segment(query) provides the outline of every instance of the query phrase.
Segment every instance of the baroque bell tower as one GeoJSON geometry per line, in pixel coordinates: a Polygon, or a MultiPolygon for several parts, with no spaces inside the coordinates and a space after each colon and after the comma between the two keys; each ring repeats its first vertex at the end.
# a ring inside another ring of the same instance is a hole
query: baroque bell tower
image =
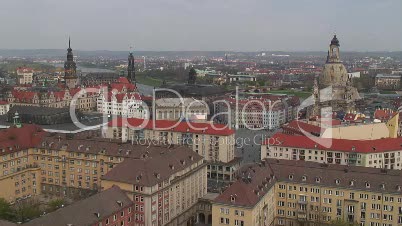
{"type": "Polygon", "coordinates": [[[336,35],[334,35],[333,39],[332,39],[330,44],[327,58],[327,62],[325,63],[339,63],[340,61],[339,49],[340,45],[336,35]]]}
{"type": "Polygon", "coordinates": [[[128,57],[127,77],[127,78],[131,83],[135,83],[136,80],[135,75],[135,60],[133,54],[133,53],[131,50],[128,57]]]}
{"type": "Polygon", "coordinates": [[[76,71],[76,63],[75,63],[73,58],[74,58],[72,51],[70,37],[69,39],[69,46],[67,50],[67,59],[65,62],[64,67],[65,73],[64,78],[66,86],[70,89],[76,87],[78,83],[78,79],[76,71]]]}

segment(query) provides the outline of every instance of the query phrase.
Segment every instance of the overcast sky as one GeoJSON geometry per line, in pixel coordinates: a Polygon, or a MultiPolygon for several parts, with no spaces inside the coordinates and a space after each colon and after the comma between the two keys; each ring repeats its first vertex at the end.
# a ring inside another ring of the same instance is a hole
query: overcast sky
{"type": "Polygon", "coordinates": [[[131,44],[138,50],[214,50],[239,51],[281,50],[288,51],[325,51],[334,31],[340,39],[342,50],[357,51],[402,51],[402,0],[397,0],[0,0],[0,49],[66,49],[68,36],[71,36],[73,49],[88,50],[128,50],[131,44]]]}

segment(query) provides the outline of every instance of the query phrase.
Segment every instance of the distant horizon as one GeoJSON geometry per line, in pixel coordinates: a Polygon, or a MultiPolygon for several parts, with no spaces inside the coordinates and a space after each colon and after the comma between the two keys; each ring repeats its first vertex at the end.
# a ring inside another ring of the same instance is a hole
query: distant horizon
{"type": "MultiPolygon", "coordinates": [[[[291,52],[297,53],[310,52],[323,53],[327,53],[327,50],[260,50],[256,51],[250,50],[251,51],[244,50],[246,51],[226,50],[132,50],[133,53],[138,52],[216,52],[239,53],[259,53],[276,52],[293,53],[291,52]]],[[[56,48],[37,48],[39,49],[31,48],[24,49],[12,48],[0,48],[0,51],[66,51],[66,49],[56,48]]],[[[402,52],[402,50],[341,50],[341,54],[344,53],[384,53],[388,52],[393,53],[398,52],[402,52]]],[[[74,49],[72,45],[73,54],[74,51],[85,52],[94,52],[98,51],[113,52],[125,52],[129,53],[131,50],[121,50],[99,49],[90,50],[88,49],[74,49]]]]}
{"type": "Polygon", "coordinates": [[[165,1],[161,0],[143,1],[121,0],[112,1],[100,0],[71,0],[67,1],[55,0],[40,0],[30,1],[2,0],[0,10],[0,26],[2,30],[0,49],[67,49],[69,35],[74,49],[85,51],[107,50],[114,51],[129,51],[130,46],[145,51],[215,51],[256,52],[273,50],[286,52],[305,51],[326,51],[333,35],[337,34],[342,51],[365,52],[370,51],[402,51],[402,31],[401,27],[402,15],[402,0],[296,0],[248,0],[204,0],[200,1],[178,0],[165,1]]]}

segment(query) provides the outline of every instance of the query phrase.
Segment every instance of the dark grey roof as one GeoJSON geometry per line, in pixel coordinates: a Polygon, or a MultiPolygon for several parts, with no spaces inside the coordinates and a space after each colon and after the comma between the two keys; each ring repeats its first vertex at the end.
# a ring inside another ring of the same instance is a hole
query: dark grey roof
{"type": "Polygon", "coordinates": [[[127,196],[119,187],[115,186],[111,188],[96,194],[86,199],[60,209],[41,217],[33,220],[22,225],[33,226],[64,226],[68,225],[77,226],[90,226],[128,207],[133,205],[132,201],[127,196]],[[121,207],[118,202],[122,203],[121,207]],[[99,213],[99,217],[95,216],[99,213]]]}
{"type": "Polygon", "coordinates": [[[0,220],[0,226],[17,226],[17,224],[7,221],[3,220],[0,220]]]}
{"type": "Polygon", "coordinates": [[[195,152],[187,148],[173,148],[171,149],[167,148],[161,152],[153,154],[148,157],[139,159],[131,158],[127,158],[121,163],[116,166],[105,175],[101,179],[106,180],[146,186],[153,186],[170,178],[171,175],[190,167],[191,165],[200,161],[203,158],[195,152]]]}
{"type": "Polygon", "coordinates": [[[398,170],[384,170],[377,168],[354,166],[349,166],[333,164],[322,164],[313,162],[303,161],[283,160],[267,159],[268,163],[276,176],[278,181],[291,181],[299,183],[313,184],[317,186],[340,187],[347,189],[386,193],[395,193],[402,194],[402,171],[398,170]],[[293,175],[292,179],[289,178],[289,175],[293,175]],[[315,181],[319,177],[319,182],[315,181]],[[367,182],[370,186],[365,186],[367,182]],[[303,176],[305,176],[305,180],[303,180],[303,176]]]}
{"type": "Polygon", "coordinates": [[[258,164],[250,164],[246,165],[239,171],[240,179],[234,183],[215,199],[215,202],[228,204],[231,205],[254,206],[273,185],[277,182],[287,182],[301,184],[307,184],[319,187],[321,186],[326,187],[340,188],[361,191],[367,191],[392,194],[402,194],[402,171],[398,170],[386,170],[375,168],[329,164],[324,164],[306,161],[283,160],[271,159],[266,159],[258,164]],[[235,202],[231,199],[235,196],[235,202]]]}
{"type": "Polygon", "coordinates": [[[17,111],[21,116],[22,114],[37,115],[43,116],[50,115],[48,116],[53,115],[64,113],[69,113],[69,109],[67,108],[56,108],[46,107],[28,106],[14,106],[9,110],[8,114],[13,114],[17,111]]]}

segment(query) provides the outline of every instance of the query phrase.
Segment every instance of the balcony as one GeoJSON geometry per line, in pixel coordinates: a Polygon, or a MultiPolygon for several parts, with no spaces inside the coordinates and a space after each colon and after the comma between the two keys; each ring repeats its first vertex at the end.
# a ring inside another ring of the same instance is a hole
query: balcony
{"type": "Polygon", "coordinates": [[[298,213],[297,215],[297,219],[303,221],[307,221],[307,214],[305,213],[298,213]]]}
{"type": "Polygon", "coordinates": [[[305,199],[299,199],[298,202],[300,204],[307,204],[307,200],[305,199]]]}

